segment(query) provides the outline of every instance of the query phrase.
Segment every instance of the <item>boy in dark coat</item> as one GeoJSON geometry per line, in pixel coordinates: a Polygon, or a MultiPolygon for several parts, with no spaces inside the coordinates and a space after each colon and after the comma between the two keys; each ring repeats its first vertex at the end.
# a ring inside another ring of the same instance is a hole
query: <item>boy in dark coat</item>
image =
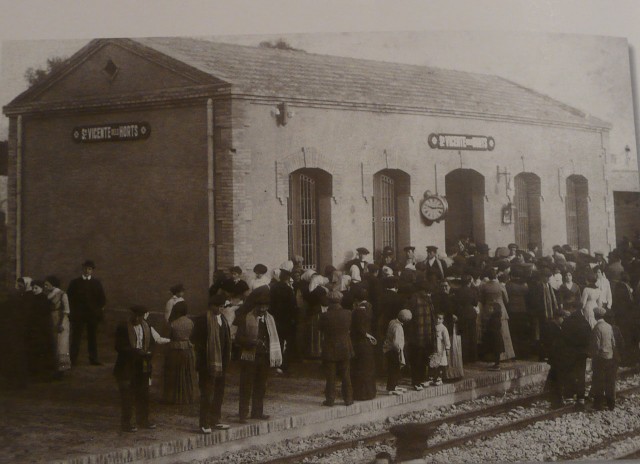
{"type": "Polygon", "coordinates": [[[130,308],[134,315],[127,321],[118,325],[115,336],[115,348],[118,354],[114,369],[114,375],[118,383],[121,399],[121,427],[124,432],[137,432],[137,427],[131,423],[134,407],[135,409],[137,425],[148,429],[155,429],[156,425],[149,422],[149,381],[151,374],[151,363],[153,340],[150,327],[144,319],[145,314],[149,311],[143,306],[134,306],[130,308]]]}
{"type": "Polygon", "coordinates": [[[326,380],[325,397],[324,406],[333,406],[335,401],[335,381],[336,373],[340,376],[342,384],[342,395],[345,405],[351,405],[353,401],[353,394],[350,373],[350,361],[353,356],[353,351],[350,334],[351,320],[351,311],[343,308],[340,304],[343,294],[337,291],[332,291],[328,295],[329,306],[327,312],[320,314],[319,328],[324,336],[322,342],[322,362],[326,380]]]}
{"type": "Polygon", "coordinates": [[[214,295],[209,300],[209,307],[207,313],[193,318],[194,326],[191,339],[195,346],[196,358],[196,368],[199,374],[200,402],[200,417],[199,424],[201,432],[206,434],[211,433],[211,424],[217,429],[228,429],[229,426],[220,422],[227,370],[231,356],[231,342],[230,327],[225,317],[219,310],[225,303],[226,299],[224,295],[214,295]]]}

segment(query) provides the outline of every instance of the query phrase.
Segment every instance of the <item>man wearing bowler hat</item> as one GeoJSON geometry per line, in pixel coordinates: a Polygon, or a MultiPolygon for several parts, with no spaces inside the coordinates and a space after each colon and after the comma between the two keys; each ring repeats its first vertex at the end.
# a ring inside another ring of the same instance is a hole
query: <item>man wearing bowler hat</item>
{"type": "Polygon", "coordinates": [[[121,428],[123,432],[137,432],[137,426],[149,429],[155,429],[156,425],[149,422],[149,381],[151,374],[151,361],[153,341],[150,327],[144,318],[148,311],[146,307],[138,305],[130,308],[133,314],[129,320],[118,325],[115,336],[115,346],[118,354],[113,373],[118,383],[121,400],[121,428]],[[134,408],[135,409],[136,423],[132,422],[134,408]]]}
{"type": "Polygon", "coordinates": [[[86,260],[82,265],[82,275],[70,282],[67,292],[70,307],[71,335],[70,357],[72,365],[76,365],[83,331],[86,325],[87,333],[89,360],[91,365],[101,365],[98,359],[97,344],[96,336],[98,324],[102,320],[103,312],[106,302],[106,297],[101,282],[93,276],[95,264],[92,260],[86,260]]]}
{"type": "Polygon", "coordinates": [[[427,254],[427,258],[424,262],[426,269],[426,273],[428,277],[430,275],[435,276],[436,280],[444,280],[445,277],[446,263],[445,263],[437,257],[437,253],[438,249],[436,246],[426,246],[427,254]]]}

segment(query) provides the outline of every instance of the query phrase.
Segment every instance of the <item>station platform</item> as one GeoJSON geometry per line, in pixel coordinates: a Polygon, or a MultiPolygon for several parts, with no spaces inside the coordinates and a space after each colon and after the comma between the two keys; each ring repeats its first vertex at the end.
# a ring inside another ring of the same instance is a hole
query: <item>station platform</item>
{"type": "Polygon", "coordinates": [[[384,379],[378,379],[378,398],[345,406],[339,401],[331,408],[322,406],[324,385],[319,361],[306,361],[292,364],[289,375],[276,375],[275,370],[269,379],[265,401],[265,413],[271,416],[266,422],[253,420],[246,424],[238,424],[239,365],[233,362],[228,374],[223,409],[223,421],[231,426],[229,430],[215,431],[210,435],[201,435],[198,430],[198,397],[192,405],[162,405],[162,347],[157,347],[151,393],[150,418],[159,427],[155,430],[140,430],[136,433],[122,433],[119,428],[119,395],[112,371],[115,357],[112,328],[110,323],[100,331],[100,355],[104,366],[92,366],[83,358],[61,381],[31,384],[25,391],[0,391],[0,463],[37,463],[50,462],[76,464],[146,462],[161,463],[187,463],[196,459],[203,459],[258,444],[272,443],[287,438],[301,437],[345,426],[379,420],[418,409],[433,408],[544,381],[548,368],[546,364],[524,361],[505,362],[500,372],[488,371],[489,362],[465,366],[465,379],[420,391],[408,391],[401,396],[386,396],[384,379]]]}

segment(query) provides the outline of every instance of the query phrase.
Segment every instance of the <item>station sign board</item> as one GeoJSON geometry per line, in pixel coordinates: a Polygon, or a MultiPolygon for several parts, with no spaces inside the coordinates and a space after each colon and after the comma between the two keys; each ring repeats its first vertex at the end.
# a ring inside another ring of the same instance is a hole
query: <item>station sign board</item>
{"type": "Polygon", "coordinates": [[[441,134],[431,133],[428,138],[429,147],[436,149],[461,150],[492,151],[495,147],[495,141],[493,137],[489,136],[450,134],[441,134]]]}
{"type": "Polygon", "coordinates": [[[127,123],[115,123],[100,125],[82,126],[74,127],[72,133],[73,140],[78,143],[82,143],[126,141],[131,141],[147,139],[151,132],[151,128],[148,122],[129,122],[127,123]]]}

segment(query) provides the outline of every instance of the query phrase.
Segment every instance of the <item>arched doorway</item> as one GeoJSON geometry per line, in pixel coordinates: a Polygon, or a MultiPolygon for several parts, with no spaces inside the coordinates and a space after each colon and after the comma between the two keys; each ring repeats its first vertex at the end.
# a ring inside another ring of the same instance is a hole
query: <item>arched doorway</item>
{"type": "Polygon", "coordinates": [[[373,176],[374,193],[372,205],[373,211],[374,250],[377,257],[385,246],[390,246],[394,251],[394,255],[398,257],[399,249],[410,244],[409,217],[410,176],[405,172],[395,169],[386,169],[378,172],[373,176]]]}
{"type": "Polygon", "coordinates": [[[291,173],[289,179],[290,192],[287,205],[288,219],[288,233],[289,253],[290,257],[298,255],[304,259],[303,265],[304,269],[321,269],[332,261],[331,238],[331,212],[332,176],[324,170],[313,168],[303,168],[291,173]]]}
{"type": "Polygon", "coordinates": [[[484,176],[472,169],[457,169],[445,175],[445,188],[449,211],[445,223],[445,237],[447,250],[454,246],[461,235],[468,236],[478,243],[485,243],[485,235],[484,207],[485,189],[485,183],[484,176]]]}
{"type": "Polygon", "coordinates": [[[565,201],[566,205],[567,239],[567,243],[575,249],[590,248],[589,229],[588,192],[588,181],[583,175],[570,175],[566,181],[566,197],[565,201]]]}
{"type": "Polygon", "coordinates": [[[521,249],[526,249],[530,243],[535,243],[542,250],[541,233],[541,207],[540,203],[541,191],[541,184],[539,176],[533,173],[520,173],[514,178],[515,184],[515,242],[521,249]]]}

